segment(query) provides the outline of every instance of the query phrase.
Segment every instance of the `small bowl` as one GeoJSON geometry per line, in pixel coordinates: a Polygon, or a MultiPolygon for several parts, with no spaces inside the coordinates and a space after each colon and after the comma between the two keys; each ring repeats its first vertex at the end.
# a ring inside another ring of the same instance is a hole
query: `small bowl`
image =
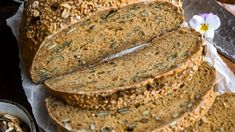
{"type": "Polygon", "coordinates": [[[8,100],[0,99],[0,112],[5,113],[7,113],[14,116],[18,117],[20,120],[24,122],[29,126],[30,132],[36,132],[36,127],[34,121],[32,117],[26,109],[21,105],[15,102],[8,100]]]}

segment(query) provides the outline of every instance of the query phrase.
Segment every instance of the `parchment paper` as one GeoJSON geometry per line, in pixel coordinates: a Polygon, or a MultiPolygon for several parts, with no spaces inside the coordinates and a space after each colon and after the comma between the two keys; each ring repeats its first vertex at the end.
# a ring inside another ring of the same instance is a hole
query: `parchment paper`
{"type": "MultiPolygon", "coordinates": [[[[20,55],[20,65],[22,80],[22,84],[28,100],[32,107],[33,113],[35,118],[38,125],[47,132],[54,132],[55,130],[55,126],[53,125],[51,120],[48,115],[47,111],[45,107],[44,99],[48,96],[48,94],[45,88],[44,89],[42,85],[35,85],[29,78],[26,74],[23,62],[20,55]]],[[[216,78],[217,80],[218,86],[218,90],[221,94],[227,92],[235,92],[235,76],[219,56],[213,44],[212,40],[205,40],[207,49],[207,53],[205,59],[212,65],[216,68],[217,72],[216,78]]],[[[23,3],[19,8],[15,15],[8,19],[7,20],[7,24],[10,26],[13,33],[17,40],[19,39],[19,31],[20,23],[22,15],[23,7],[23,3]]],[[[113,57],[117,57],[126,53],[133,51],[133,48],[132,50],[128,50],[123,52],[121,52],[121,54],[116,55],[113,57]]],[[[140,45],[138,48],[141,47],[140,45]]]]}

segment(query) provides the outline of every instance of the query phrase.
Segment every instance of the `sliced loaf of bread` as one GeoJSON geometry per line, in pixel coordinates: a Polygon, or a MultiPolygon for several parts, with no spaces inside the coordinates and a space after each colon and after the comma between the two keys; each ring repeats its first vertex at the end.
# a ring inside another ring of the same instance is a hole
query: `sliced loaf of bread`
{"type": "Polygon", "coordinates": [[[94,63],[109,55],[150,40],[166,32],[168,32],[177,28],[183,23],[183,12],[179,0],[150,0],[146,1],[140,0],[94,0],[90,1],[72,0],[45,0],[41,1],[37,0],[26,0],[20,32],[20,45],[22,56],[26,65],[27,71],[34,82],[39,82],[49,78],[67,73],[76,70],[82,66],[94,63]]]}
{"type": "Polygon", "coordinates": [[[96,66],[92,67],[63,76],[46,80],[45,85],[52,93],[68,103],[73,105],[77,105],[83,108],[90,109],[115,109],[124,107],[133,104],[144,103],[157,98],[165,93],[170,93],[168,91],[179,87],[186,80],[190,79],[195,70],[197,70],[198,66],[202,61],[203,42],[200,34],[188,29],[181,29],[164,35],[160,38],[154,40],[147,46],[139,50],[121,57],[100,64],[96,66]]]}
{"type": "Polygon", "coordinates": [[[216,95],[214,91],[215,73],[215,69],[203,62],[196,74],[194,74],[193,79],[184,83],[180,88],[169,94],[163,97],[148,103],[141,105],[134,105],[116,110],[111,111],[97,110],[87,110],[72,106],[67,104],[60,100],[53,97],[48,97],[46,100],[46,106],[48,110],[50,116],[58,127],[58,129],[64,130],[66,129],[70,131],[99,131],[103,132],[107,130],[108,132],[121,131],[176,131],[181,130],[185,127],[187,127],[192,123],[196,122],[201,116],[205,115],[214,102],[216,95]]]}
{"type": "Polygon", "coordinates": [[[208,113],[204,116],[198,122],[184,130],[186,132],[235,132],[235,94],[233,93],[227,93],[217,97],[213,105],[210,109],[208,113]]]}

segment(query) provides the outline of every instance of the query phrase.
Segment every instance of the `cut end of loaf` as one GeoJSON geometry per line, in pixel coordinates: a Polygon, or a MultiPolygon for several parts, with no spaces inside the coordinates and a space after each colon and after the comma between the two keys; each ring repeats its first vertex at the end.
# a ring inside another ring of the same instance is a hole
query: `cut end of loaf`
{"type": "Polygon", "coordinates": [[[191,132],[195,131],[199,132],[212,131],[219,131],[230,132],[235,131],[235,94],[233,93],[225,93],[225,94],[218,96],[217,97],[213,105],[205,116],[201,117],[201,119],[184,130],[187,132],[191,132]]]}
{"type": "Polygon", "coordinates": [[[189,64],[191,68],[194,60],[200,60],[202,53],[203,44],[202,39],[200,34],[195,32],[188,29],[181,29],[176,31],[166,34],[159,38],[155,39],[148,45],[143,48],[138,50],[133,53],[128,54],[121,57],[100,64],[94,67],[92,67],[63,76],[51,79],[45,81],[46,86],[51,89],[62,92],[67,92],[72,91],[72,93],[100,93],[97,91],[108,91],[116,87],[122,87],[135,85],[146,80],[156,78],[161,76],[174,73],[171,71],[179,71],[186,68],[189,64]]]}
{"type": "Polygon", "coordinates": [[[53,97],[47,98],[46,103],[50,117],[55,121],[53,122],[62,128],[64,128],[65,123],[65,119],[69,120],[69,124],[71,127],[72,131],[83,130],[89,131],[94,129],[98,131],[106,127],[119,131],[124,131],[130,129],[134,131],[141,131],[146,130],[150,131],[165,127],[164,131],[165,130],[179,130],[184,121],[188,121],[188,123],[193,123],[208,110],[213,103],[215,97],[215,93],[213,89],[215,80],[215,70],[211,67],[205,63],[201,65],[197,73],[193,75],[193,80],[186,82],[182,87],[167,95],[157,100],[141,105],[125,107],[120,109],[111,111],[89,110],[80,109],[79,107],[75,107],[67,104],[53,97]],[[67,113],[62,115],[61,113],[67,113]],[[90,126],[94,126],[95,124],[95,128],[90,126]]]}
{"type": "Polygon", "coordinates": [[[96,62],[110,55],[135,46],[141,43],[147,42],[154,38],[159,36],[164,33],[174,30],[180,27],[183,21],[182,9],[166,1],[150,1],[146,2],[138,2],[118,8],[114,7],[109,9],[105,9],[97,12],[89,17],[82,19],[78,22],[46,38],[40,46],[34,58],[30,71],[33,82],[39,82],[49,78],[62,75],[78,69],[82,67],[96,62]]]}
{"type": "Polygon", "coordinates": [[[164,35],[160,38],[154,39],[149,45],[144,48],[116,59],[108,61],[94,67],[88,68],[84,70],[75,72],[64,76],[47,80],[45,82],[46,87],[51,90],[54,95],[58,96],[63,100],[70,104],[79,106],[83,108],[92,109],[113,109],[120,108],[132,104],[136,104],[146,102],[156,98],[159,93],[163,94],[166,87],[174,87],[171,89],[177,89],[185,81],[174,81],[174,79],[172,78],[186,80],[190,79],[192,74],[195,72],[202,61],[202,54],[203,44],[201,36],[199,33],[186,29],[181,29],[164,35]],[[165,79],[169,77],[172,79],[165,79]]]}

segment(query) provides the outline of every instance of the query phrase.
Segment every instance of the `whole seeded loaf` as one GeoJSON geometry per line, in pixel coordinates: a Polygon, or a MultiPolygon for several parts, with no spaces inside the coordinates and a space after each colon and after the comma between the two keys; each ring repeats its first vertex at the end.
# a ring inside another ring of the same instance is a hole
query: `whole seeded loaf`
{"type": "Polygon", "coordinates": [[[131,105],[132,104],[144,103],[157,98],[165,94],[170,90],[178,88],[185,80],[190,79],[195,70],[197,70],[198,66],[202,61],[203,42],[200,34],[194,31],[184,28],[183,28],[176,31],[163,35],[159,38],[155,39],[145,47],[127,55],[102,63],[96,66],[92,67],[63,76],[46,80],[45,85],[53,94],[70,104],[80,106],[78,107],[89,109],[115,109],[131,105]]]}
{"type": "Polygon", "coordinates": [[[205,115],[214,102],[216,95],[214,90],[215,74],[215,69],[203,62],[196,74],[194,74],[193,79],[184,83],[179,90],[178,88],[173,92],[168,94],[163,97],[148,103],[141,105],[133,105],[115,110],[111,111],[97,110],[87,110],[72,106],[67,104],[60,100],[53,97],[48,97],[46,100],[46,106],[48,110],[50,116],[58,127],[58,129],[63,130],[67,129],[69,131],[99,131],[103,132],[126,131],[140,131],[138,132],[147,131],[179,131],[200,119],[201,116],[205,115]]]}
{"type": "Polygon", "coordinates": [[[235,130],[235,94],[233,93],[227,93],[217,97],[213,105],[210,109],[208,113],[204,116],[203,116],[201,120],[200,120],[196,123],[183,131],[188,132],[234,132],[235,130]]]}
{"type": "Polygon", "coordinates": [[[22,56],[26,65],[27,70],[33,82],[39,82],[49,78],[65,74],[78,69],[83,66],[98,62],[99,60],[112,54],[148,41],[166,32],[168,32],[177,28],[183,23],[183,12],[181,6],[181,2],[177,0],[103,0],[84,0],[86,1],[78,0],[27,0],[25,3],[25,7],[20,32],[20,45],[22,56]]]}

